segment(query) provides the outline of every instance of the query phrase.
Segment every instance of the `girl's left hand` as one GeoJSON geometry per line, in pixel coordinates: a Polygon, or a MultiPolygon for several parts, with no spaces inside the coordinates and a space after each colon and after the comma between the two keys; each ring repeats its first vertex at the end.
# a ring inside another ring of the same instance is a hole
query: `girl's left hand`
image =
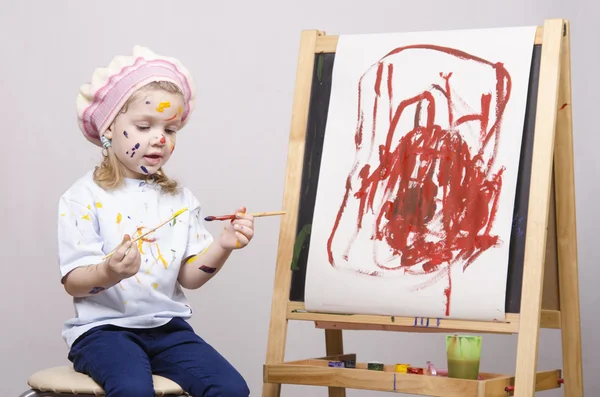
{"type": "Polygon", "coordinates": [[[236,212],[237,218],[226,223],[226,225],[222,233],[219,241],[222,248],[228,250],[240,249],[248,245],[254,234],[254,217],[251,215],[245,215],[246,209],[245,207],[240,207],[236,212]]]}

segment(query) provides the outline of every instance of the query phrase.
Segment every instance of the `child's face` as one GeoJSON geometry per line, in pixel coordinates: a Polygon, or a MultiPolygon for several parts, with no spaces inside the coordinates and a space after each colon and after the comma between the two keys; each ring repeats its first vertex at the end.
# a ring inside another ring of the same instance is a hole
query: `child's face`
{"type": "Polygon", "coordinates": [[[126,112],[118,115],[110,130],[103,135],[112,140],[112,148],[116,156],[125,167],[126,171],[126,177],[135,178],[142,178],[155,172],[168,161],[175,147],[176,137],[176,132],[180,126],[183,107],[184,103],[181,94],[174,94],[162,90],[154,89],[141,92],[139,96],[130,103],[126,112]]]}

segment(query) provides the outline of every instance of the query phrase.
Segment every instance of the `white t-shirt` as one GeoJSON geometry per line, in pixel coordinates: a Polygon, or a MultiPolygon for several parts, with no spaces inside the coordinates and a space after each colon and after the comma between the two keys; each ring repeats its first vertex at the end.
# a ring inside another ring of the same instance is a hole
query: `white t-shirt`
{"type": "Polygon", "coordinates": [[[160,224],[184,207],[189,209],[176,218],[137,242],[141,258],[141,265],[138,274],[104,291],[82,298],[74,298],[75,317],[65,322],[62,335],[69,348],[78,337],[93,327],[105,324],[134,328],[146,328],[164,325],[174,317],[190,318],[192,311],[177,279],[182,260],[205,250],[213,241],[213,237],[203,225],[204,217],[200,204],[188,188],[182,187],[174,194],[161,193],[160,186],[135,179],[126,179],[124,185],[113,191],[105,191],[93,181],[93,170],[74,183],[60,198],[58,220],[58,253],[61,278],[76,268],[101,263],[103,257],[117,247],[127,233],[134,239],[160,224]]]}

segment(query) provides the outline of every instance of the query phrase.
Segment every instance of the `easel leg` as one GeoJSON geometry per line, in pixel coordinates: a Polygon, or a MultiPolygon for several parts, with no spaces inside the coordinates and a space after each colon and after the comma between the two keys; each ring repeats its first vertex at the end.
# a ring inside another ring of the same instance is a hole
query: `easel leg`
{"type": "MultiPolygon", "coordinates": [[[[343,341],[342,330],[326,329],[325,331],[326,353],[327,356],[334,355],[343,354],[343,341]]],[[[337,387],[329,387],[329,397],[346,397],[345,388],[337,387]]]]}
{"type": "MultiPolygon", "coordinates": [[[[291,281],[291,271],[290,266],[295,238],[294,232],[297,224],[297,213],[299,204],[301,177],[296,171],[302,169],[303,157],[312,79],[312,72],[314,67],[315,45],[319,32],[315,30],[302,31],[300,43],[298,65],[290,135],[290,143],[288,147],[288,162],[286,171],[285,192],[283,203],[283,208],[289,214],[282,218],[280,229],[286,232],[280,234],[276,269],[275,274],[268,342],[267,349],[266,364],[281,364],[284,359],[288,324],[287,315],[287,304],[289,300],[291,281]]],[[[281,392],[281,384],[263,383],[262,397],[279,397],[281,392]]]]}
{"type": "Polygon", "coordinates": [[[542,293],[549,207],[557,113],[557,109],[560,75],[563,19],[545,21],[542,52],[542,62],[540,66],[538,100],[536,113],[535,136],[533,151],[531,188],[524,263],[523,280],[524,287],[522,290],[515,384],[515,397],[531,397],[535,394],[542,293]]]}
{"type": "Polygon", "coordinates": [[[572,119],[569,30],[569,25],[566,21],[563,42],[563,47],[561,59],[561,75],[559,96],[554,160],[555,165],[557,239],[561,325],[564,389],[566,397],[583,397],[582,355],[578,279],[576,220],[573,148],[572,119]]]}

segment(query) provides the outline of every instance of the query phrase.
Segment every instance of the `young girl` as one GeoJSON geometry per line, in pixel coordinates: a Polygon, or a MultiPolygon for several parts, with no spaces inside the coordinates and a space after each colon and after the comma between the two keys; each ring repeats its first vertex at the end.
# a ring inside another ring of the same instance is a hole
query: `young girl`
{"type": "Polygon", "coordinates": [[[74,297],[75,317],[66,322],[62,334],[70,350],[68,356],[76,371],[87,374],[103,387],[107,397],[154,397],[152,373],[171,379],[193,396],[249,396],[249,390],[243,378],[222,356],[196,334],[187,321],[193,313],[181,288],[197,289],[216,275],[232,252],[246,246],[253,237],[253,219],[241,206],[237,211],[237,219],[227,223],[217,240],[203,226],[204,216],[200,203],[188,189],[169,179],[162,169],[174,151],[177,135],[187,122],[195,104],[195,90],[189,71],[176,59],[160,56],[143,47],[135,46],[132,56],[117,56],[107,67],[95,70],[90,83],[83,85],[77,98],[77,110],[80,129],[89,141],[103,148],[104,162],[74,183],[59,199],[58,248],[61,276],[66,292],[74,297]],[[181,210],[185,210],[172,221],[135,242],[131,241],[168,219],[181,210]]]}

